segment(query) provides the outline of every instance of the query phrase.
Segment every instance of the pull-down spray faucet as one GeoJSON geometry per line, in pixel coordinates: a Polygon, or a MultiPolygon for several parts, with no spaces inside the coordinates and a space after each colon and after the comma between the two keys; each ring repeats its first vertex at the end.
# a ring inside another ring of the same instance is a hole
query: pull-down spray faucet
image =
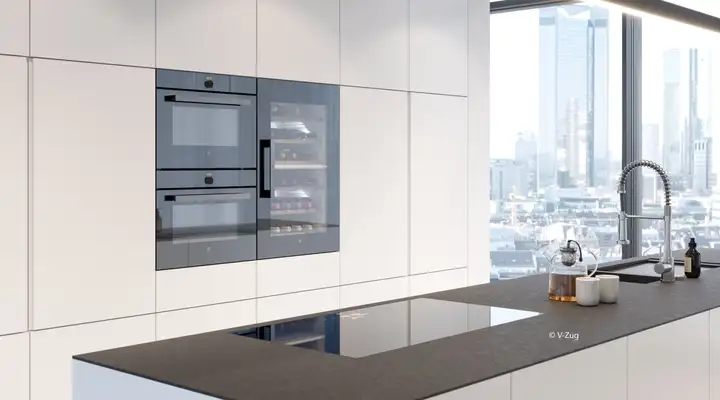
{"type": "Polygon", "coordinates": [[[671,283],[675,281],[674,260],[673,261],[671,242],[671,188],[668,174],[660,165],[652,161],[644,160],[639,160],[627,164],[622,171],[618,183],[617,191],[621,196],[625,194],[627,177],[632,170],[639,167],[646,167],[654,170],[660,177],[663,183],[665,202],[663,216],[628,215],[622,209],[622,201],[620,205],[621,209],[618,215],[618,238],[617,243],[621,245],[626,245],[630,243],[627,234],[627,219],[631,218],[642,219],[664,220],[664,245],[661,259],[659,263],[655,265],[655,272],[661,275],[661,282],[671,283]]]}

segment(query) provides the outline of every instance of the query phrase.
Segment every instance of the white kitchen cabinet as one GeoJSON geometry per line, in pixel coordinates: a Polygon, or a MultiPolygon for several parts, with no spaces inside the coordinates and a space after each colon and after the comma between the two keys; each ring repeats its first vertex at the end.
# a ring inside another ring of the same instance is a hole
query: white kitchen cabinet
{"type": "Polygon", "coordinates": [[[30,392],[30,342],[28,333],[23,333],[5,336],[0,336],[0,399],[17,400],[29,400],[30,392]]]}
{"type": "Polygon", "coordinates": [[[433,95],[412,93],[410,99],[410,256],[411,274],[467,267],[467,206],[468,165],[467,156],[467,100],[461,97],[433,95]]]}
{"type": "Polygon", "coordinates": [[[720,400],[720,308],[709,311],[710,352],[710,358],[709,362],[710,366],[709,380],[710,384],[710,400],[720,400]]]}
{"type": "Polygon", "coordinates": [[[468,87],[468,243],[472,244],[468,249],[468,286],[489,283],[492,264],[487,261],[490,250],[490,208],[488,204],[490,189],[490,179],[488,169],[490,162],[490,105],[490,13],[489,0],[469,0],[468,87]]]}
{"type": "MultiPolygon", "coordinates": [[[[516,371],[512,373],[512,400],[556,400],[559,393],[567,394],[572,398],[587,400],[622,400],[627,399],[626,394],[628,376],[627,371],[627,337],[625,337],[526,368],[516,371]]],[[[643,399],[649,399],[654,397],[643,397],[643,399]]]]}
{"type": "Polygon", "coordinates": [[[257,265],[257,297],[272,296],[289,293],[338,286],[339,282],[340,256],[338,252],[260,260],[257,265]]]}
{"type": "Polygon", "coordinates": [[[339,83],[340,44],[339,33],[339,0],[260,0],[257,5],[257,68],[258,76],[272,78],[336,84],[339,83]]]}
{"type": "Polygon", "coordinates": [[[431,400],[469,400],[473,399],[492,400],[509,400],[513,399],[511,395],[511,375],[507,374],[476,384],[472,385],[453,391],[429,398],[431,400]]]}
{"type": "Polygon", "coordinates": [[[409,297],[409,287],[410,281],[408,276],[396,278],[387,279],[340,286],[340,308],[346,308],[404,298],[409,297]]]}
{"type": "Polygon", "coordinates": [[[155,312],[155,248],[154,225],[155,191],[155,103],[154,70],[146,69],[37,59],[33,61],[33,93],[32,188],[33,294],[32,329],[41,329],[155,312]]]}
{"type": "Polygon", "coordinates": [[[709,312],[705,312],[629,336],[628,343],[628,373],[627,400],[674,400],[682,398],[697,400],[709,400],[709,365],[710,361],[709,312]]]}
{"type": "Polygon", "coordinates": [[[254,324],[256,320],[256,299],[248,300],[180,310],[158,313],[156,319],[157,340],[163,340],[178,337],[191,335],[254,324]]]}
{"type": "Polygon", "coordinates": [[[2,0],[0,3],[0,54],[29,55],[29,0],[2,0]]]}
{"type": "Polygon", "coordinates": [[[408,59],[409,31],[408,0],[341,0],[340,7],[340,70],[341,84],[345,85],[402,90],[408,90],[408,59]]]}
{"type": "MultiPolygon", "coordinates": [[[[155,1],[142,0],[31,0],[31,56],[69,60],[88,61],[113,64],[144,66],[151,67],[155,65],[155,1]]],[[[112,92],[106,92],[110,97],[112,92]]]]}
{"type": "Polygon", "coordinates": [[[370,310],[360,309],[352,312],[362,315],[362,318],[340,318],[340,354],[350,357],[358,358],[393,350],[409,346],[410,328],[410,320],[408,303],[402,302],[375,306],[370,310]]]}
{"type": "Polygon", "coordinates": [[[157,0],[157,68],[197,71],[248,76],[256,76],[256,0],[157,0]]]}
{"type": "Polygon", "coordinates": [[[341,284],[348,284],[404,276],[408,274],[409,169],[408,93],[392,91],[343,87],[341,93],[340,182],[340,196],[341,284]]]}
{"type": "MultiPolygon", "coordinates": [[[[3,228],[0,234],[0,240],[3,244],[3,249],[0,253],[0,335],[26,331],[28,327],[28,287],[27,283],[28,269],[28,243],[27,239],[28,229],[28,138],[27,110],[28,90],[28,63],[25,57],[0,56],[0,73],[3,77],[2,91],[0,90],[0,164],[0,177],[8,190],[4,190],[2,206],[0,208],[0,223],[3,228]]],[[[0,26],[0,39],[2,34],[0,26]]]]}
{"type": "Polygon", "coordinates": [[[254,298],[256,297],[256,273],[257,265],[256,261],[232,263],[158,271],[156,275],[156,299],[158,312],[230,302],[254,298]]]}
{"type": "Polygon", "coordinates": [[[30,367],[32,400],[72,400],[72,356],[87,353],[133,345],[153,341],[155,337],[155,317],[151,315],[143,316],[32,332],[30,336],[31,350],[31,362],[30,367]]]}
{"type": "Polygon", "coordinates": [[[418,92],[459,95],[463,96],[467,94],[468,10],[468,0],[409,0],[410,4],[409,15],[410,35],[409,40],[409,83],[411,91],[418,92]]]}
{"type": "Polygon", "coordinates": [[[410,296],[417,296],[442,291],[455,289],[467,286],[467,268],[458,268],[450,270],[419,274],[410,276],[410,296]]]}
{"type": "Polygon", "coordinates": [[[257,322],[261,323],[312,314],[335,310],[339,308],[339,287],[328,288],[276,296],[261,298],[257,299],[257,322]]]}

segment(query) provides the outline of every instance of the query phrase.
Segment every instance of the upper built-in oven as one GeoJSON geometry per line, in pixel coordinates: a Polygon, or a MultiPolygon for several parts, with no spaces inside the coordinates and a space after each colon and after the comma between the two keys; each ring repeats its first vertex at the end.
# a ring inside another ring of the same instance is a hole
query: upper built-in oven
{"type": "Polygon", "coordinates": [[[156,120],[157,138],[157,170],[194,169],[245,169],[256,168],[256,96],[257,86],[255,78],[166,70],[157,70],[156,120]]]}

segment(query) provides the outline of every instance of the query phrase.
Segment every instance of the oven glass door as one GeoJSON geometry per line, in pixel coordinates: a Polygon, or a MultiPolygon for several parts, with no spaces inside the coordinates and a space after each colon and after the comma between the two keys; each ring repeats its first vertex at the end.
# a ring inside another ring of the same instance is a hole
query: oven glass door
{"type": "Polygon", "coordinates": [[[256,119],[255,96],[250,96],[160,89],[157,93],[157,169],[178,169],[255,168],[256,144],[256,119]]]}
{"type": "Polygon", "coordinates": [[[216,189],[208,190],[198,189],[158,191],[157,197],[156,224],[157,270],[217,264],[252,260],[256,259],[256,190],[252,188],[240,188],[238,189],[216,189]]]}

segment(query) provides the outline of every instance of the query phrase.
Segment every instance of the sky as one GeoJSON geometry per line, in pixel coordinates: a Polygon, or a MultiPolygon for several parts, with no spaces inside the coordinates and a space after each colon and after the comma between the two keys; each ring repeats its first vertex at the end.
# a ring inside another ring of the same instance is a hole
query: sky
{"type": "MultiPolygon", "coordinates": [[[[538,85],[539,39],[538,9],[491,15],[491,158],[514,158],[514,147],[515,133],[526,130],[537,132],[539,101],[538,85]]],[[[640,15],[643,19],[643,123],[662,123],[663,54],[667,49],[680,48],[685,55],[689,47],[711,49],[714,54],[712,85],[707,84],[706,76],[700,76],[700,117],[711,113],[720,117],[720,94],[716,95],[711,107],[709,100],[711,92],[720,93],[720,34],[703,30],[652,16],[640,15]]],[[[621,100],[621,11],[613,8],[610,13],[609,32],[609,104],[610,149],[620,149],[622,105],[621,100]]],[[[720,1],[710,0],[673,0],[686,7],[698,2],[706,7],[702,11],[709,12],[715,10],[720,16],[720,1]]],[[[686,81],[687,71],[682,76],[686,81]]],[[[688,91],[681,88],[682,94],[688,91]]]]}

